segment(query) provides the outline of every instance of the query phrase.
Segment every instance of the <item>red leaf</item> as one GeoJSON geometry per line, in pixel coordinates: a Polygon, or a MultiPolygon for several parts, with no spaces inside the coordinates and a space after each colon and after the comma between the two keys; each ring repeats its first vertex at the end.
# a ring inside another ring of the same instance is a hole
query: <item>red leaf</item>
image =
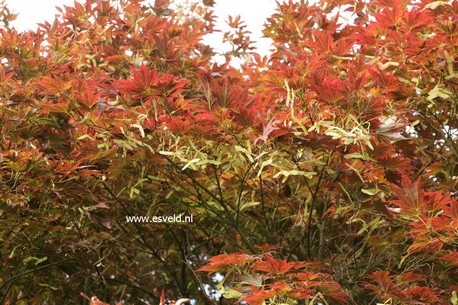
{"type": "Polygon", "coordinates": [[[139,70],[132,69],[133,75],[133,79],[115,81],[116,87],[122,92],[131,96],[136,99],[151,96],[160,96],[164,97],[171,96],[175,96],[181,92],[187,81],[177,79],[176,77],[168,73],[165,73],[159,76],[156,69],[150,70],[144,65],[142,65],[139,70]]]}
{"type": "Polygon", "coordinates": [[[165,305],[166,303],[165,292],[166,291],[162,290],[160,300],[159,305],[165,305]]]}
{"type": "MultiPolygon", "coordinates": [[[[438,239],[432,239],[425,235],[426,236],[420,236],[415,239],[412,245],[411,244],[407,250],[407,252],[410,254],[421,252],[429,253],[433,253],[438,251],[441,250],[444,244],[438,239]]],[[[428,232],[425,228],[425,234],[429,233],[428,232]]]]}
{"type": "Polygon", "coordinates": [[[439,298],[439,292],[434,291],[428,287],[426,287],[414,286],[404,291],[405,294],[409,296],[412,300],[410,304],[426,304],[430,305],[435,304],[449,304],[443,300],[439,298]]]}
{"type": "Polygon", "coordinates": [[[255,259],[256,258],[248,254],[240,253],[234,253],[230,254],[223,254],[215,256],[209,259],[210,264],[206,265],[196,271],[215,272],[225,270],[227,266],[234,265],[242,265],[255,259]]]}
{"type": "Polygon", "coordinates": [[[410,283],[419,281],[422,277],[422,275],[411,272],[406,272],[401,274],[396,277],[396,281],[400,283],[410,283]]]}
{"type": "Polygon", "coordinates": [[[39,81],[35,82],[35,84],[39,87],[40,91],[41,94],[56,95],[58,95],[62,93],[71,88],[74,83],[74,81],[70,81],[66,82],[58,78],[54,78],[49,76],[45,76],[39,81]]]}
{"type": "Polygon", "coordinates": [[[319,286],[320,290],[325,297],[328,298],[332,299],[338,303],[339,304],[347,304],[349,303],[348,298],[349,297],[348,293],[344,291],[340,285],[338,283],[329,281],[330,282],[325,282],[323,283],[319,286]]]}
{"type": "Polygon", "coordinates": [[[291,298],[298,299],[309,299],[313,297],[313,290],[309,289],[307,289],[300,287],[302,288],[297,288],[290,291],[288,294],[291,298]]]}
{"type": "Polygon", "coordinates": [[[419,185],[420,181],[418,180],[413,184],[407,176],[402,176],[401,186],[403,187],[398,187],[394,185],[391,185],[398,199],[390,201],[392,203],[400,207],[401,208],[401,212],[407,215],[418,216],[421,210],[420,204],[421,200],[421,195],[419,191],[419,185]]]}
{"type": "Polygon", "coordinates": [[[243,300],[249,304],[252,305],[259,305],[263,304],[265,300],[271,298],[276,295],[277,292],[274,290],[265,290],[265,286],[260,289],[258,289],[254,286],[252,286],[253,293],[250,295],[244,297],[243,300]]]}
{"type": "Polygon", "coordinates": [[[272,274],[283,274],[293,269],[297,269],[297,264],[294,262],[287,263],[286,260],[277,260],[270,255],[266,255],[266,261],[262,261],[254,263],[253,267],[258,271],[266,272],[272,274]]]}
{"type": "Polygon", "coordinates": [[[443,256],[440,258],[448,261],[453,265],[458,266],[458,251],[456,251],[449,254],[443,256]]]}
{"type": "Polygon", "coordinates": [[[69,114],[70,110],[70,102],[68,101],[64,101],[58,100],[57,102],[49,101],[44,101],[40,102],[39,107],[38,114],[60,113],[69,114]]]}
{"type": "Polygon", "coordinates": [[[437,212],[443,209],[446,209],[451,200],[450,194],[443,194],[442,191],[432,192],[427,192],[420,189],[420,180],[418,180],[413,184],[407,176],[403,176],[401,183],[401,187],[398,187],[392,184],[392,187],[398,199],[389,201],[401,208],[401,214],[408,216],[413,216],[417,217],[421,214],[429,215],[433,215],[437,212]]]}

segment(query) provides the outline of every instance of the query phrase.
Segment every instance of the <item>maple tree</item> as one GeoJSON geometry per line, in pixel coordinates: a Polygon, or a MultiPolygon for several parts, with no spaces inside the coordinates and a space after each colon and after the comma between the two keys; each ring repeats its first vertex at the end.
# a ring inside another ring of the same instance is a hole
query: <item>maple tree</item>
{"type": "Polygon", "coordinates": [[[0,299],[2,304],[48,304],[117,303],[165,303],[164,289],[171,299],[190,298],[207,305],[243,301],[251,305],[274,304],[458,304],[458,204],[457,199],[458,1],[354,0],[324,0],[315,4],[292,0],[278,3],[277,11],[266,22],[264,35],[273,40],[271,56],[262,57],[255,52],[244,23],[235,16],[228,20],[231,29],[223,36],[233,47],[223,55],[227,62],[218,64],[211,59],[218,52],[202,42],[203,36],[216,31],[211,1],[190,1],[180,6],[164,0],[151,5],[141,0],[88,1],[61,8],[54,21],[38,24],[37,29],[20,33],[10,26],[15,16],[1,3],[0,78],[0,241],[0,299]],[[159,224],[126,222],[126,215],[195,215],[192,223],[159,224]],[[239,69],[230,65],[234,56],[244,60],[239,69]]]}

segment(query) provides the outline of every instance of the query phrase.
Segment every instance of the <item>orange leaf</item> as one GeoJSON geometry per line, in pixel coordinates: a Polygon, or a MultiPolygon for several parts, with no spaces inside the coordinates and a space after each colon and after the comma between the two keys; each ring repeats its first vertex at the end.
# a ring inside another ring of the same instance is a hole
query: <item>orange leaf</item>
{"type": "Polygon", "coordinates": [[[266,255],[267,260],[266,261],[262,261],[254,263],[253,266],[256,270],[273,274],[283,274],[291,270],[292,269],[296,268],[296,263],[289,263],[285,261],[287,260],[277,260],[270,255],[266,255]]]}

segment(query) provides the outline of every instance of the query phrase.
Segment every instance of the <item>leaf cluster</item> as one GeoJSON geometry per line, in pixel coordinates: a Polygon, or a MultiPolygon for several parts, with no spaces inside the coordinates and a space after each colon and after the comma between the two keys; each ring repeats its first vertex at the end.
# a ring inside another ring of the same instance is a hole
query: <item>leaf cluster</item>
{"type": "MultiPolygon", "coordinates": [[[[458,2],[393,0],[365,1],[280,2],[265,26],[264,35],[272,40],[272,56],[262,57],[252,50],[244,23],[236,17],[229,20],[232,30],[224,36],[235,46],[223,65],[211,60],[215,52],[201,41],[205,35],[214,31],[213,1],[190,2],[184,7],[162,0],[150,5],[142,1],[88,1],[61,8],[54,21],[41,23],[35,31],[18,32],[7,23],[0,31],[0,241],[0,303],[13,304],[81,304],[80,292],[108,301],[159,302],[164,288],[173,300],[186,296],[208,305],[218,303],[218,293],[253,304],[443,304],[456,301],[458,253],[457,152],[458,2]],[[194,223],[157,224],[127,221],[126,216],[149,216],[193,215],[194,223]],[[239,70],[229,65],[232,57],[247,58],[239,70]],[[275,245],[275,250],[257,246],[266,244],[275,245]]],[[[5,21],[15,17],[0,4],[5,21]]]]}

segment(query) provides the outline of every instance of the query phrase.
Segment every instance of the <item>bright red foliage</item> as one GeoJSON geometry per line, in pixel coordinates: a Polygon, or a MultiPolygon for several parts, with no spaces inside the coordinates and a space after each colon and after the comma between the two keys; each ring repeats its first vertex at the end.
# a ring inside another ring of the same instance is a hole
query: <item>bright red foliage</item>
{"type": "MultiPolygon", "coordinates": [[[[253,305],[303,304],[456,304],[458,269],[458,204],[457,200],[458,152],[458,1],[363,0],[328,0],[307,4],[295,0],[278,2],[277,11],[266,21],[264,35],[272,40],[272,54],[264,57],[255,53],[244,21],[237,17],[228,18],[229,29],[222,37],[233,49],[220,55],[227,60],[221,65],[212,60],[217,52],[204,43],[203,36],[216,31],[212,9],[215,1],[192,1],[182,6],[163,0],[151,5],[142,0],[86,1],[61,8],[54,22],[44,22],[34,31],[19,33],[9,23],[14,17],[0,1],[0,188],[0,304],[81,304],[80,291],[112,303],[123,299],[128,303],[143,302],[166,304],[164,290],[181,305],[190,297],[205,305],[241,300],[253,305]],[[133,222],[125,217],[136,216],[193,216],[193,223],[133,222]],[[243,62],[238,70],[230,65],[234,56],[243,62]]],[[[93,297],[91,303],[105,304],[93,297]]]]}

